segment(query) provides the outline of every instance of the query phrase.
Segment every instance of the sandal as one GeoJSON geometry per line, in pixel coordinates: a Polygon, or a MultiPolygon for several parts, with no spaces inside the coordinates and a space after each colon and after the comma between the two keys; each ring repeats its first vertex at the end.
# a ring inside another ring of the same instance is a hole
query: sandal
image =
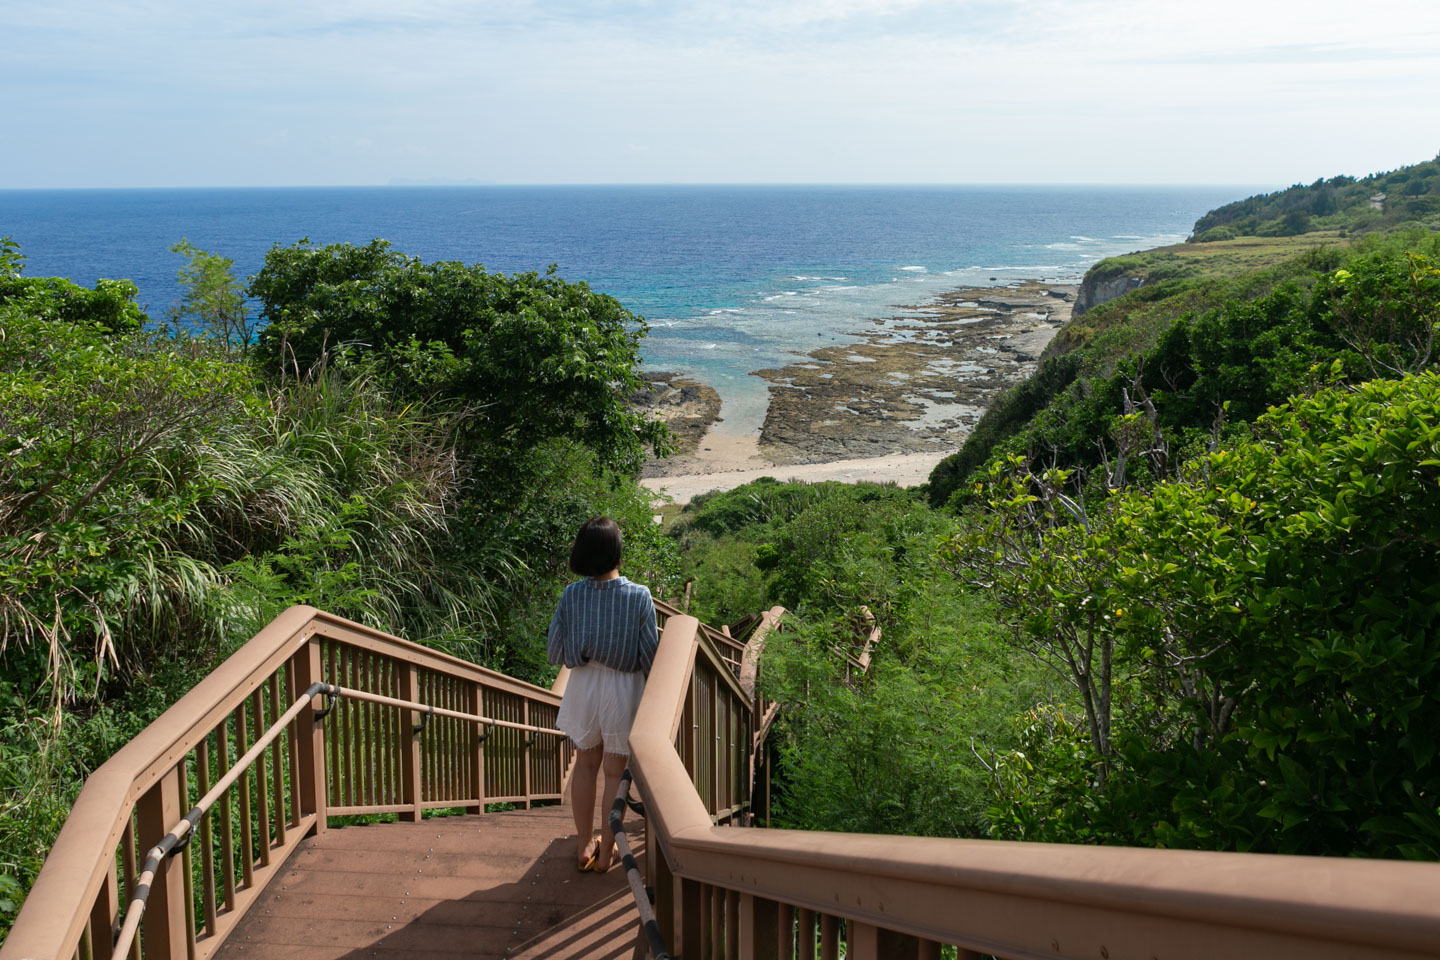
{"type": "Polygon", "coordinates": [[[620,856],[618,848],[618,844],[612,844],[612,857],[609,865],[603,870],[598,867],[598,860],[599,844],[592,855],[589,868],[592,872],[601,873],[609,872],[620,860],[620,856]]]}
{"type": "Polygon", "coordinates": [[[577,870],[580,872],[594,872],[598,859],[599,850],[598,835],[594,847],[590,852],[587,859],[582,863],[577,860],[577,870]]]}

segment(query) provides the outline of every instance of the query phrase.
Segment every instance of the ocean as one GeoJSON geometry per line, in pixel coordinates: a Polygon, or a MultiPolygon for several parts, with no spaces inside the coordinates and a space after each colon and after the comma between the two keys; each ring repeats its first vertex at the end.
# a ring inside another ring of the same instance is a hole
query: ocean
{"type": "Polygon", "coordinates": [[[366,243],[379,236],[413,257],[478,263],[499,272],[541,271],[555,263],[561,276],[614,296],[652,327],[642,349],[647,367],[690,375],[714,386],[722,396],[725,433],[755,433],[763,419],[768,387],[753,371],[787,365],[814,348],[845,340],[872,318],[919,306],[950,289],[1030,278],[1074,283],[1095,259],[1184,240],[1196,218],[1219,204],[1257,192],[1252,187],[773,186],[580,186],[572,187],[485,187],[0,191],[0,237],[11,236],[22,246],[28,276],[63,276],[88,286],[101,277],[133,279],[142,304],[157,317],[179,297],[175,274],[183,259],[167,249],[180,238],[233,259],[242,278],[258,271],[268,248],[298,241],[366,243]]]}

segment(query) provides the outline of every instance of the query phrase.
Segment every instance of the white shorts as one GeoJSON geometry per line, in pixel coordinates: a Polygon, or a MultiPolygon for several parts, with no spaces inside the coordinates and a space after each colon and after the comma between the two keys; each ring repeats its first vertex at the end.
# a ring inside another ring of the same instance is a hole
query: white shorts
{"type": "Polygon", "coordinates": [[[556,720],[556,727],[568,735],[580,749],[589,749],[603,743],[606,753],[629,756],[628,740],[635,715],[644,689],[645,679],[641,672],[621,672],[593,662],[572,669],[556,720]]]}

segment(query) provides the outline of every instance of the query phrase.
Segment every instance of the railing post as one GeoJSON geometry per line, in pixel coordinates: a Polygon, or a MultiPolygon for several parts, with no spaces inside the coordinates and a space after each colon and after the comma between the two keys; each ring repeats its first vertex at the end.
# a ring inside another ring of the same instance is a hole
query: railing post
{"type": "Polygon", "coordinates": [[[92,954],[95,960],[111,960],[115,937],[118,932],[118,881],[116,864],[112,858],[108,871],[91,909],[90,922],[92,941],[92,954]]]}
{"type": "Polygon", "coordinates": [[[820,954],[821,960],[837,960],[839,941],[839,922],[837,917],[829,914],[820,914],[820,954]]]}
{"type": "Polygon", "coordinates": [[[717,676],[711,686],[710,713],[712,735],[708,740],[707,745],[710,751],[709,767],[711,775],[708,807],[712,818],[721,808],[721,779],[720,744],[721,740],[720,719],[720,681],[717,676]]]}
{"type": "Polygon", "coordinates": [[[741,894],[739,905],[739,960],[776,960],[779,946],[779,915],[777,902],[763,898],[759,899],[749,894],[741,894]]]}
{"type": "MultiPolygon", "coordinates": [[[[521,740],[523,756],[523,778],[524,808],[529,810],[532,806],[532,799],[531,762],[532,746],[535,741],[535,735],[531,732],[526,732],[521,740]]],[[[530,722],[529,707],[530,703],[528,699],[522,699],[522,722],[528,726],[530,722]]],[[[609,809],[602,806],[602,812],[609,809]]]]}
{"type": "MultiPolygon", "coordinates": [[[[317,719],[314,704],[316,698],[312,697],[310,703],[297,717],[292,727],[292,735],[298,748],[298,763],[299,773],[297,799],[301,816],[315,814],[315,821],[311,833],[320,834],[326,832],[328,803],[324,719],[317,719]]],[[[319,636],[311,636],[304,647],[292,658],[291,668],[295,681],[295,692],[302,692],[323,678],[319,636]]]]}
{"type": "MultiPolygon", "coordinates": [[[[398,814],[398,820],[409,822],[419,822],[422,818],[422,767],[419,734],[413,731],[419,721],[418,710],[411,710],[403,721],[404,725],[399,732],[400,748],[402,802],[411,808],[398,814]]],[[[399,672],[400,688],[400,698],[415,703],[419,702],[418,668],[413,664],[404,664],[399,672]]]]}
{"type": "Polygon", "coordinates": [[[771,781],[772,761],[772,752],[768,743],[762,743],[761,748],[763,752],[764,772],[764,804],[765,826],[771,826],[772,794],[771,781]]]}
{"type": "Polygon", "coordinates": [[[702,956],[702,941],[705,923],[702,907],[702,888],[700,882],[674,877],[672,886],[673,922],[672,936],[669,942],[673,951],[678,948],[679,955],[686,960],[699,960],[702,956]]]}
{"type": "Polygon", "coordinates": [[[675,932],[679,927],[677,923],[677,881],[670,869],[668,861],[660,847],[659,839],[652,821],[647,811],[645,833],[647,845],[646,861],[651,874],[651,887],[654,892],[654,911],[664,942],[675,948],[675,932]]]}
{"type": "Polygon", "coordinates": [[[922,943],[918,937],[898,933],[853,920],[847,920],[847,937],[846,960],[920,960],[922,943]]]}
{"type": "MultiPolygon", "coordinates": [[[[467,807],[467,812],[481,814],[485,813],[485,746],[484,733],[478,724],[470,724],[471,748],[469,752],[472,764],[472,775],[469,789],[477,799],[476,805],[467,807]]],[[[483,685],[477,681],[470,685],[468,711],[477,716],[483,716],[483,685]]]]}
{"type": "MultiPolygon", "coordinates": [[[[152,883],[143,919],[144,946],[147,957],[181,960],[187,956],[186,934],[189,905],[186,901],[184,859],[179,856],[168,856],[162,859],[152,883]]],[[[148,853],[183,816],[181,793],[181,771],[176,767],[167,771],[139,800],[137,806],[141,858],[147,857],[148,853]]]]}
{"type": "Polygon", "coordinates": [[[740,895],[737,891],[728,889],[723,892],[724,914],[724,925],[722,929],[723,941],[726,945],[726,956],[732,958],[737,956],[736,950],[741,942],[739,908],[740,895]]]}
{"type": "Polygon", "coordinates": [[[816,912],[802,908],[797,911],[797,943],[796,954],[797,960],[812,960],[816,955],[817,944],[816,937],[816,912]]]}

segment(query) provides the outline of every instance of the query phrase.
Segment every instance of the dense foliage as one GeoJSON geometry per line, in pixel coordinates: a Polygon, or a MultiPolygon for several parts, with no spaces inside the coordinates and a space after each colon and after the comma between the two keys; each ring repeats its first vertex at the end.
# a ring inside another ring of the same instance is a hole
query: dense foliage
{"type": "MultiPolygon", "coordinates": [[[[674,574],[675,548],[654,527],[649,497],[621,468],[656,427],[635,420],[623,403],[638,328],[610,301],[554,278],[500,278],[468,273],[466,281],[530,292],[484,306],[485,324],[512,328],[511,347],[530,336],[530,367],[510,369],[511,378],[550,367],[584,379],[577,337],[605,354],[586,401],[594,415],[543,417],[546,390],[563,390],[561,378],[540,385],[527,396],[540,429],[500,429],[476,389],[456,396],[465,381],[429,382],[422,391],[397,353],[356,343],[296,360],[280,374],[266,340],[252,350],[247,313],[227,261],[181,242],[183,298],[163,325],[153,323],[134,305],[132,284],[103,280],[91,291],[62,280],[25,278],[18,247],[0,246],[0,656],[0,928],[18,905],[85,774],[289,604],[312,604],[526,678],[547,681],[542,636],[565,572],[565,550],[579,522],[598,512],[615,516],[627,534],[627,573],[660,586],[674,574]]],[[[475,340],[480,324],[453,300],[408,331],[427,344],[454,329],[475,340]]],[[[393,255],[397,270],[368,278],[367,294],[383,301],[412,295],[424,265],[393,255]]],[[[272,284],[292,257],[277,249],[266,266],[272,284]]],[[[327,314],[312,298],[310,319],[323,326],[327,314]]]]}
{"type": "Polygon", "coordinates": [[[956,836],[984,836],[989,774],[981,755],[1007,751],[1018,743],[1008,719],[1060,692],[1054,678],[1031,659],[1013,655],[988,603],[952,578],[938,563],[937,545],[953,530],[953,518],[925,506],[913,492],[871,485],[780,483],[766,479],[725,493],[695,499],[674,525],[688,572],[696,576],[696,613],[720,623],[778,602],[789,608],[784,630],[768,642],[761,679],[767,694],[785,705],[774,734],[780,771],[771,824],[798,828],[956,836]],[[858,662],[865,639],[877,625],[882,632],[867,672],[858,662]]]}
{"type": "Polygon", "coordinates": [[[1196,221],[1192,241],[1202,243],[1244,236],[1275,236],[1294,235],[1321,229],[1344,229],[1351,232],[1364,232],[1411,224],[1433,228],[1440,227],[1440,158],[1358,179],[1346,176],[1322,178],[1309,185],[1297,184],[1284,190],[1255,196],[1219,207],[1196,221]]]}
{"type": "MultiPolygon", "coordinates": [[[[790,628],[769,641],[762,673],[768,693],[785,705],[778,725],[779,771],[774,824],[805,828],[1298,853],[1434,859],[1440,856],[1440,576],[1440,375],[1433,371],[1349,385],[1343,361],[1314,375],[1331,386],[1308,390],[1186,459],[1167,455],[1152,405],[1118,419],[1114,442],[1132,458],[1127,473],[1044,467],[1016,453],[994,459],[959,513],[937,511],[895,489],[762,482],[696,502],[674,526],[702,609],[720,617],[776,601],[791,606],[790,628]],[[868,621],[863,605],[885,631],[867,673],[855,661],[868,621]]],[[[1364,301],[1353,273],[1327,279],[1331,302],[1364,301]]],[[[1428,282],[1421,260],[1404,282],[1428,282]]]]}
{"type": "Polygon", "coordinates": [[[388,381],[404,395],[461,399],[469,405],[461,440],[487,450],[496,461],[556,437],[575,439],[598,453],[605,465],[638,467],[646,444],[665,446],[666,432],[627,404],[629,396],[640,387],[638,344],[646,327],[614,299],[549,273],[504,275],[456,262],[425,263],[392,250],[383,240],[361,247],[345,244],[316,247],[307,242],[272,249],[248,289],[261,302],[264,325],[258,345],[260,357],[270,368],[299,374],[334,353],[358,352],[382,366],[388,381]]]}
{"type": "Polygon", "coordinates": [[[1127,488],[1088,507],[1064,493],[1070,478],[1064,470],[1031,475],[1021,458],[995,462],[976,508],[945,552],[962,577],[988,587],[1021,643],[1068,674],[1082,696],[1070,715],[1028,716],[1025,747],[998,762],[1000,801],[994,813],[996,833],[1034,839],[1433,859],[1440,857],[1440,684],[1440,375],[1431,374],[1326,390],[1260,417],[1255,439],[1205,455],[1147,491],[1127,488]]]}

